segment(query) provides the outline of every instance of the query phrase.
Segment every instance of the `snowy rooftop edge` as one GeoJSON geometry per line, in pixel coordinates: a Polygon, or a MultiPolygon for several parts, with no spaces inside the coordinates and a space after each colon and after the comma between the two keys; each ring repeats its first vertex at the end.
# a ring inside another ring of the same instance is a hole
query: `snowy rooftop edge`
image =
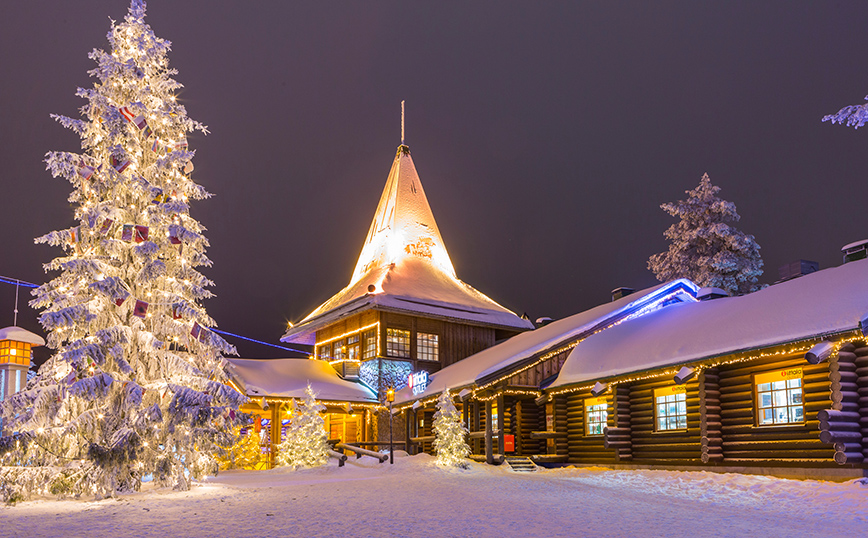
{"type": "Polygon", "coordinates": [[[606,321],[614,320],[632,310],[682,289],[690,289],[694,294],[699,288],[687,279],[680,279],[635,292],[612,302],[606,303],[553,322],[532,331],[525,332],[446,367],[430,375],[426,390],[414,396],[409,389],[403,389],[396,394],[396,403],[404,403],[433,396],[447,390],[458,390],[475,384],[480,380],[523,360],[579,337],[606,321]]]}
{"type": "Polygon", "coordinates": [[[624,323],[588,338],[573,350],[550,388],[554,388],[669,366],[856,329],[868,310],[868,260],[860,260],[793,279],[744,296],[718,299],[691,304],[675,305],[624,323]]]}
{"type": "Polygon", "coordinates": [[[246,395],[252,398],[268,397],[303,398],[309,382],[319,400],[343,401],[366,403],[374,403],[378,401],[376,395],[363,384],[345,380],[326,362],[317,360],[292,358],[282,359],[250,359],[228,358],[230,372],[241,381],[246,395]]]}

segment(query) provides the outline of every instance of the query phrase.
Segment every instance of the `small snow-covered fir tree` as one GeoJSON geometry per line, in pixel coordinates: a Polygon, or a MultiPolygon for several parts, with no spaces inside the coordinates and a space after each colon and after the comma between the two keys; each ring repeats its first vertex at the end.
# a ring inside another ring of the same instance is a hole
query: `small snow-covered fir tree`
{"type": "Polygon", "coordinates": [[[462,422],[460,414],[452,401],[452,397],[447,388],[437,399],[437,410],[434,415],[433,428],[435,438],[433,445],[436,452],[436,463],[443,466],[456,466],[463,467],[467,465],[465,461],[472,451],[465,440],[468,430],[462,422]]]}
{"type": "Polygon", "coordinates": [[[260,436],[252,428],[248,427],[243,433],[241,428],[236,428],[234,431],[236,442],[231,446],[227,448],[225,453],[216,455],[217,462],[220,470],[237,469],[255,469],[262,460],[262,447],[260,443],[260,436]]]}
{"type": "Polygon", "coordinates": [[[289,466],[295,468],[320,466],[327,463],[329,446],[328,441],[328,434],[325,428],[325,422],[321,414],[325,410],[325,406],[316,402],[316,396],[310,384],[307,385],[305,398],[300,405],[294,398],[290,403],[290,423],[286,432],[286,439],[278,445],[277,466],[289,466]]]}
{"type": "Polygon", "coordinates": [[[0,407],[7,437],[0,439],[0,487],[6,497],[26,497],[35,492],[106,496],[139,488],[143,476],[152,474],[157,484],[187,490],[191,478],[216,469],[213,452],[231,443],[230,431],[243,417],[234,411],[245,398],[225,384],[223,353],[235,353],[233,348],[207,327],[215,324],[200,304],[212,283],[195,268],[209,265],[203,228],[190,214],[190,201],[211,196],[191,179],[193,152],[188,149],[186,133],[207,128],[189,117],[174,95],[181,85],[171,78],[177,72],[167,66],[170,43],[155,36],[145,19],[145,1],[132,0],[128,15],[108,31],[109,51],[96,49],[89,55],[98,66],[88,73],[97,80],[92,88],[76,91],[87,102],[81,109],[82,119],[54,115],[54,119],[80,136],[82,153],[52,152],[46,155],[47,169],[71,182],[75,224],[70,228],[52,232],[36,240],[65,250],[44,268],[57,275],[34,291],[33,306],[42,310],[40,321],[55,352],[23,390],[4,401],[0,407]]]}
{"type": "Polygon", "coordinates": [[[680,220],[667,229],[664,236],[671,241],[668,251],[650,256],[648,267],[660,281],[664,282],[679,278],[687,278],[704,287],[718,287],[732,294],[747,293],[758,289],[758,278],[762,273],[763,262],[759,253],[760,246],[756,242],[754,236],[745,234],[727,223],[740,220],[734,203],[721,199],[715,195],[721,189],[711,184],[708,174],[704,174],[698,187],[688,192],[687,200],[661,204],[662,209],[680,220]]]}

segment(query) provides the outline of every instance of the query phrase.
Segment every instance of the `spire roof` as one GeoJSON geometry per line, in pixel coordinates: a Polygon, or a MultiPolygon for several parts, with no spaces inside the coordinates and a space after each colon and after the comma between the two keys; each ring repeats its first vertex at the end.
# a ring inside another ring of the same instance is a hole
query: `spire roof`
{"type": "Polygon", "coordinates": [[[530,323],[458,279],[433,215],[407,145],[402,144],[397,151],[382,195],[348,286],[317,308],[299,324],[289,329],[281,341],[312,344],[316,330],[337,319],[373,307],[465,321],[474,323],[522,330],[534,328],[530,323]]]}

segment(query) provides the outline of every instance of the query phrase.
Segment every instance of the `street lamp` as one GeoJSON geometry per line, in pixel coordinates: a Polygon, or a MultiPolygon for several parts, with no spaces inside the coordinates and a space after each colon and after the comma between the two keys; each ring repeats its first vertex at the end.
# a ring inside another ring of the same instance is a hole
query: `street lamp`
{"type": "Polygon", "coordinates": [[[390,464],[394,464],[393,443],[393,433],[392,426],[393,420],[392,407],[395,397],[395,391],[394,387],[389,387],[386,392],[386,398],[389,404],[389,422],[390,426],[389,431],[390,435],[389,439],[390,464]]]}

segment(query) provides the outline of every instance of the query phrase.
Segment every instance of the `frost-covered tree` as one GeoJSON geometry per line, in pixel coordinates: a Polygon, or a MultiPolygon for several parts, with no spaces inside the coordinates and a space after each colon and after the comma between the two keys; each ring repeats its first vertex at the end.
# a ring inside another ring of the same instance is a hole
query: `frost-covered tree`
{"type": "MultiPolygon", "coordinates": [[[[822,121],[842,124],[846,123],[847,126],[851,126],[857,129],[865,124],[868,119],[868,103],[857,105],[850,105],[843,108],[834,114],[824,116],[822,121]]],[[[867,95],[864,100],[868,100],[867,95]]]]}
{"type": "Polygon", "coordinates": [[[186,133],[207,128],[189,118],[174,94],[182,86],[171,77],[177,73],[168,67],[169,42],[157,37],[145,22],[145,1],[133,0],[127,16],[108,31],[109,51],[96,49],[89,55],[98,66],[88,73],[97,80],[91,89],[79,88],[76,94],[88,101],[81,109],[81,120],[59,115],[53,118],[80,136],[82,153],[51,152],[46,155],[47,170],[73,184],[69,199],[75,210],[73,227],[49,233],[35,241],[62,248],[64,253],[44,266],[55,277],[35,290],[31,305],[42,310],[40,320],[54,353],[22,391],[3,402],[1,410],[7,436],[0,439],[0,486],[7,498],[47,492],[105,496],[139,488],[143,476],[152,474],[157,484],[187,490],[191,478],[216,470],[213,452],[232,443],[231,429],[244,418],[234,411],[245,398],[225,384],[223,355],[235,350],[209,328],[215,324],[200,304],[212,283],[195,268],[209,265],[203,228],[190,214],[190,202],[211,196],[190,178],[194,153],[188,149],[186,133]]]}
{"type": "Polygon", "coordinates": [[[316,396],[310,384],[307,385],[305,398],[299,405],[294,398],[290,403],[290,423],[287,429],[285,441],[278,445],[277,466],[289,466],[295,468],[320,466],[327,463],[329,446],[328,441],[328,434],[325,428],[325,422],[321,414],[325,410],[325,406],[316,402],[316,396]]]}
{"type": "Polygon", "coordinates": [[[759,253],[760,246],[756,242],[754,236],[745,234],[729,224],[740,219],[734,203],[721,199],[715,195],[721,189],[711,184],[708,174],[704,174],[697,188],[687,192],[688,199],[660,205],[662,209],[680,220],[667,229],[664,236],[671,241],[668,251],[651,256],[647,267],[663,282],[679,278],[689,278],[702,287],[718,287],[732,294],[747,293],[758,289],[757,279],[762,273],[763,262],[759,253]]]}
{"type": "Polygon", "coordinates": [[[447,389],[437,399],[437,410],[434,415],[433,428],[435,438],[433,445],[436,452],[436,463],[443,466],[466,466],[466,459],[472,451],[465,440],[468,430],[462,422],[460,414],[454,404],[450,394],[447,389]]]}

